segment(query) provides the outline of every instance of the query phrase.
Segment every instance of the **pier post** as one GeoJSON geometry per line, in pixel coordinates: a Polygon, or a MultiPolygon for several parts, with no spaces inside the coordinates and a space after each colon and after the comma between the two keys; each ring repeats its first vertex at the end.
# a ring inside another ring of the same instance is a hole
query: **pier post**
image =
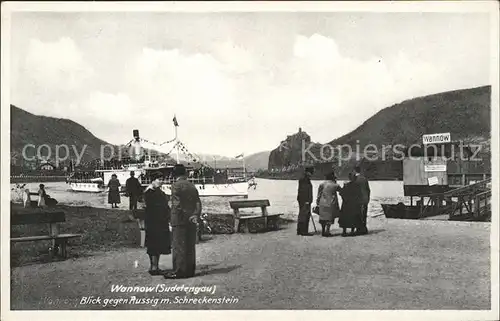
{"type": "Polygon", "coordinates": [[[452,198],[450,197],[446,197],[446,201],[445,199],[446,203],[446,206],[452,206],[452,198]]]}
{"type": "Polygon", "coordinates": [[[474,215],[475,217],[479,217],[480,211],[480,198],[477,194],[475,197],[474,204],[474,215]]]}

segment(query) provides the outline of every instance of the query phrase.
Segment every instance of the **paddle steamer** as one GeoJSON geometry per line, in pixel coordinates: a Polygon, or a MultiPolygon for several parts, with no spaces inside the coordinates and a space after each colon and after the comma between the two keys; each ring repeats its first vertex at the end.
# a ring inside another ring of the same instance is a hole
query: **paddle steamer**
{"type": "Polygon", "coordinates": [[[175,165],[181,163],[186,166],[188,173],[188,180],[193,182],[202,197],[214,196],[241,197],[247,198],[249,187],[255,189],[256,183],[254,179],[247,179],[245,166],[243,160],[243,175],[234,175],[226,169],[218,169],[201,162],[199,157],[190,153],[182,142],[177,138],[177,131],[174,139],[161,144],[157,144],[141,138],[138,130],[133,130],[133,139],[125,145],[125,149],[131,151],[132,156],[120,159],[103,162],[94,171],[74,171],[67,181],[73,191],[86,192],[105,192],[111,176],[115,174],[120,182],[124,191],[125,182],[130,176],[132,170],[144,189],[150,184],[152,175],[158,173],[162,174],[164,183],[161,188],[167,195],[171,195],[171,187],[176,178],[173,171],[175,165]],[[175,161],[171,158],[172,151],[176,151],[175,161]],[[179,159],[182,151],[184,160],[179,159]]]}

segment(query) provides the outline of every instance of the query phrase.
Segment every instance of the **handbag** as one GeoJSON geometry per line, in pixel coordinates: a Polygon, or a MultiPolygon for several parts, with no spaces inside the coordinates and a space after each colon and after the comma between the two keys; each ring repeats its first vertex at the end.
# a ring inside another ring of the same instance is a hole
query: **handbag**
{"type": "Polygon", "coordinates": [[[318,214],[319,214],[319,206],[315,206],[312,211],[313,213],[318,214]]]}

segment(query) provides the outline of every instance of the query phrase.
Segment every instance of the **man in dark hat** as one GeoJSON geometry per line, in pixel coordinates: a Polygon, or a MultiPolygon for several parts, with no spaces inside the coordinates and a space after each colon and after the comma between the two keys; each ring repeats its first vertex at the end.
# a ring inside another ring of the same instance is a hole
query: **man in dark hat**
{"type": "Polygon", "coordinates": [[[299,180],[297,200],[299,204],[299,211],[297,227],[297,235],[308,236],[313,235],[308,233],[309,225],[309,221],[311,217],[311,206],[313,199],[313,190],[311,181],[311,177],[314,172],[314,167],[309,166],[305,168],[304,176],[299,180]]]}
{"type": "MultiPolygon", "coordinates": [[[[138,199],[141,193],[142,187],[139,181],[135,176],[134,170],[130,172],[130,176],[131,177],[126,180],[126,191],[127,195],[129,198],[129,209],[133,214],[133,211],[137,210],[137,205],[138,199]]],[[[133,219],[133,215],[129,215],[129,219],[133,219]]]]}
{"type": "Polygon", "coordinates": [[[361,172],[361,168],[359,165],[354,168],[355,182],[359,190],[360,194],[359,204],[360,208],[362,221],[361,228],[356,231],[357,234],[362,235],[368,233],[367,224],[367,214],[368,206],[370,198],[370,190],[369,183],[367,179],[361,172]]]}
{"type": "Polygon", "coordinates": [[[176,180],[171,189],[171,200],[172,208],[171,221],[173,238],[172,239],[172,245],[173,273],[165,274],[165,278],[171,279],[186,278],[194,277],[196,266],[196,260],[195,249],[197,233],[197,224],[201,211],[201,203],[198,191],[192,182],[187,180],[187,174],[186,169],[183,165],[179,164],[174,167],[174,173],[176,180]]]}

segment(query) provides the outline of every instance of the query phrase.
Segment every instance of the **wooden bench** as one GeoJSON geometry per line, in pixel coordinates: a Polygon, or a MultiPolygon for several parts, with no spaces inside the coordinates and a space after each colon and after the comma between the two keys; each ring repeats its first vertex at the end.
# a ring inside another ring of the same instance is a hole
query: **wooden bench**
{"type": "Polygon", "coordinates": [[[35,192],[29,192],[29,190],[27,188],[24,192],[23,199],[23,203],[26,203],[25,207],[38,207],[39,194],[35,192]],[[34,199],[31,197],[33,196],[37,197],[34,199]]]}
{"type": "Polygon", "coordinates": [[[270,204],[269,200],[265,200],[248,200],[230,201],[230,206],[233,210],[235,222],[234,225],[234,232],[237,233],[240,231],[240,225],[243,225],[243,232],[249,232],[248,222],[255,219],[260,219],[264,218],[264,225],[267,230],[270,226],[276,231],[279,227],[278,222],[279,216],[284,214],[268,214],[267,208],[270,204]],[[261,215],[255,215],[241,216],[240,209],[247,208],[256,208],[261,207],[261,215]]]}
{"type": "Polygon", "coordinates": [[[145,209],[137,209],[132,211],[132,216],[133,214],[134,219],[136,219],[138,226],[140,230],[140,245],[141,247],[145,247],[145,209]]]}
{"type": "Polygon", "coordinates": [[[12,211],[11,218],[11,225],[15,226],[20,225],[49,224],[49,233],[47,235],[16,237],[11,238],[11,242],[15,243],[20,242],[40,241],[51,240],[52,242],[52,251],[50,251],[51,258],[60,253],[63,258],[67,258],[67,243],[69,239],[81,237],[79,234],[59,234],[59,223],[65,222],[65,213],[61,211],[44,211],[32,210],[31,212],[21,211],[25,213],[19,213],[19,211],[12,211]]]}

